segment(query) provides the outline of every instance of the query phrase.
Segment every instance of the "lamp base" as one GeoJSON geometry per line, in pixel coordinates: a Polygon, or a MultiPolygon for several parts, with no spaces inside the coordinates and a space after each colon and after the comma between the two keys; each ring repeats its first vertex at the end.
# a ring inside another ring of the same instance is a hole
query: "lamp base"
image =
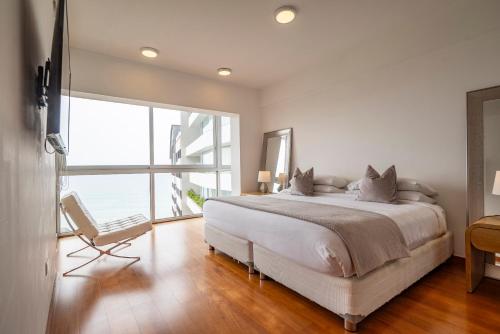
{"type": "Polygon", "coordinates": [[[269,192],[268,191],[268,187],[266,183],[264,182],[262,182],[260,186],[260,192],[265,193],[269,192]]]}

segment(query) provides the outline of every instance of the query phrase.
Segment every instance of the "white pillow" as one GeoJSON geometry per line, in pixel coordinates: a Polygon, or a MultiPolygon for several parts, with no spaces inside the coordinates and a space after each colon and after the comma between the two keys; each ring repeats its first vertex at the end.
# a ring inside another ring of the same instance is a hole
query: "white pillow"
{"type": "Polygon", "coordinates": [[[348,181],[340,177],[327,175],[320,175],[314,177],[314,184],[317,185],[328,185],[333,186],[337,188],[343,188],[347,185],[348,181]]]}
{"type": "MultiPolygon", "coordinates": [[[[418,202],[422,202],[431,204],[435,204],[437,201],[433,198],[426,195],[420,192],[412,191],[397,191],[396,196],[397,200],[402,200],[418,202]]],[[[349,195],[359,195],[360,191],[355,189],[353,190],[347,190],[345,193],[349,195]]]]}
{"type": "Polygon", "coordinates": [[[315,184],[314,187],[314,192],[323,193],[344,193],[344,190],[343,190],[331,185],[317,184],[315,184]]]}
{"type": "Polygon", "coordinates": [[[345,194],[352,195],[357,195],[361,192],[360,191],[359,189],[355,190],[357,189],[349,190],[349,189],[345,191],[345,194]]]}
{"type": "Polygon", "coordinates": [[[419,181],[412,179],[400,178],[402,179],[398,179],[397,185],[398,191],[414,191],[422,193],[428,196],[437,196],[438,194],[436,190],[429,185],[419,181]]]}
{"type": "Polygon", "coordinates": [[[351,191],[358,190],[360,189],[360,184],[362,180],[360,179],[361,180],[356,180],[351,182],[347,185],[347,189],[351,191]]]}
{"type": "MultiPolygon", "coordinates": [[[[412,179],[402,178],[398,178],[397,183],[397,191],[413,191],[420,192],[428,196],[437,196],[438,192],[433,188],[429,185],[419,181],[412,179]]],[[[361,179],[359,180],[353,181],[347,185],[347,190],[359,190],[360,188],[361,179]]]]}
{"type": "Polygon", "coordinates": [[[435,204],[436,200],[420,192],[414,191],[398,191],[396,194],[397,199],[400,200],[405,200],[409,201],[422,202],[431,204],[435,204]]]}

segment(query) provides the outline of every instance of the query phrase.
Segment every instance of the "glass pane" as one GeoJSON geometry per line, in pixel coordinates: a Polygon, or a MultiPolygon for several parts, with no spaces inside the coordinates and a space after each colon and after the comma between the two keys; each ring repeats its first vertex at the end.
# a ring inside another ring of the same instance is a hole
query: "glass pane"
{"type": "Polygon", "coordinates": [[[190,215],[202,213],[202,207],[205,200],[210,197],[216,196],[216,173],[184,172],[182,173],[159,173],[155,174],[155,213],[156,219],[162,219],[190,215]]]}
{"type": "Polygon", "coordinates": [[[231,118],[229,117],[222,116],[221,119],[221,138],[222,144],[230,144],[231,140],[231,118]]]}
{"type": "Polygon", "coordinates": [[[228,166],[231,165],[231,118],[223,116],[221,118],[221,155],[222,165],[228,166]]]}
{"type": "MultiPolygon", "coordinates": [[[[67,165],[149,165],[149,107],[71,97],[71,111],[69,135],[69,154],[67,158],[67,165]]],[[[67,104],[68,97],[63,97],[63,104],[67,104]]]]}
{"type": "Polygon", "coordinates": [[[222,147],[221,151],[222,161],[222,165],[229,166],[227,165],[231,165],[231,147],[222,147]]]}
{"type": "MultiPolygon", "coordinates": [[[[68,193],[73,191],[77,193],[88,210],[97,222],[100,223],[129,216],[136,214],[142,214],[148,218],[150,217],[149,186],[149,174],[123,174],[121,175],[85,175],[64,177],[66,186],[61,193],[61,197],[68,193]]],[[[63,216],[61,214],[61,232],[68,232],[70,230],[63,216]]]]}
{"type": "Polygon", "coordinates": [[[229,171],[223,171],[225,172],[220,172],[219,176],[220,180],[220,190],[219,192],[220,196],[228,196],[232,195],[232,182],[231,177],[232,179],[232,173],[229,171]]]}
{"type": "Polygon", "coordinates": [[[159,165],[213,165],[214,161],[214,144],[213,140],[214,122],[214,116],[205,114],[166,109],[154,108],[153,112],[154,126],[154,164],[159,165]]]}

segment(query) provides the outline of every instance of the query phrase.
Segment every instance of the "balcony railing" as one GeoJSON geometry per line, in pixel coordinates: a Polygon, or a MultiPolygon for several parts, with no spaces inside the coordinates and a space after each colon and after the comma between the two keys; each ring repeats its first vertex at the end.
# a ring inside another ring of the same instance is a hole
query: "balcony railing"
{"type": "Polygon", "coordinates": [[[204,133],[189,145],[187,147],[185,151],[186,152],[186,156],[197,156],[201,155],[201,153],[214,149],[213,140],[213,132],[211,131],[207,131],[209,132],[204,133]]]}
{"type": "Polygon", "coordinates": [[[197,119],[197,118],[202,114],[193,112],[189,115],[188,120],[188,126],[190,127],[194,124],[197,119]]]}

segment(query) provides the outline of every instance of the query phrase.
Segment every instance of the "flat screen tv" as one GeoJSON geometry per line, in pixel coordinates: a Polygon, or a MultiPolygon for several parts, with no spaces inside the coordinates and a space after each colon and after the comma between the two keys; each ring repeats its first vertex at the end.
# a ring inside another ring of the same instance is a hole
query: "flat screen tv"
{"type": "Polygon", "coordinates": [[[56,151],[61,154],[68,155],[68,150],[65,141],[61,132],[61,86],[62,72],[63,46],[65,15],[65,5],[66,0],[59,0],[58,3],[53,35],[51,55],[49,70],[49,77],[47,91],[47,126],[46,131],[47,135],[47,139],[56,151]]]}

